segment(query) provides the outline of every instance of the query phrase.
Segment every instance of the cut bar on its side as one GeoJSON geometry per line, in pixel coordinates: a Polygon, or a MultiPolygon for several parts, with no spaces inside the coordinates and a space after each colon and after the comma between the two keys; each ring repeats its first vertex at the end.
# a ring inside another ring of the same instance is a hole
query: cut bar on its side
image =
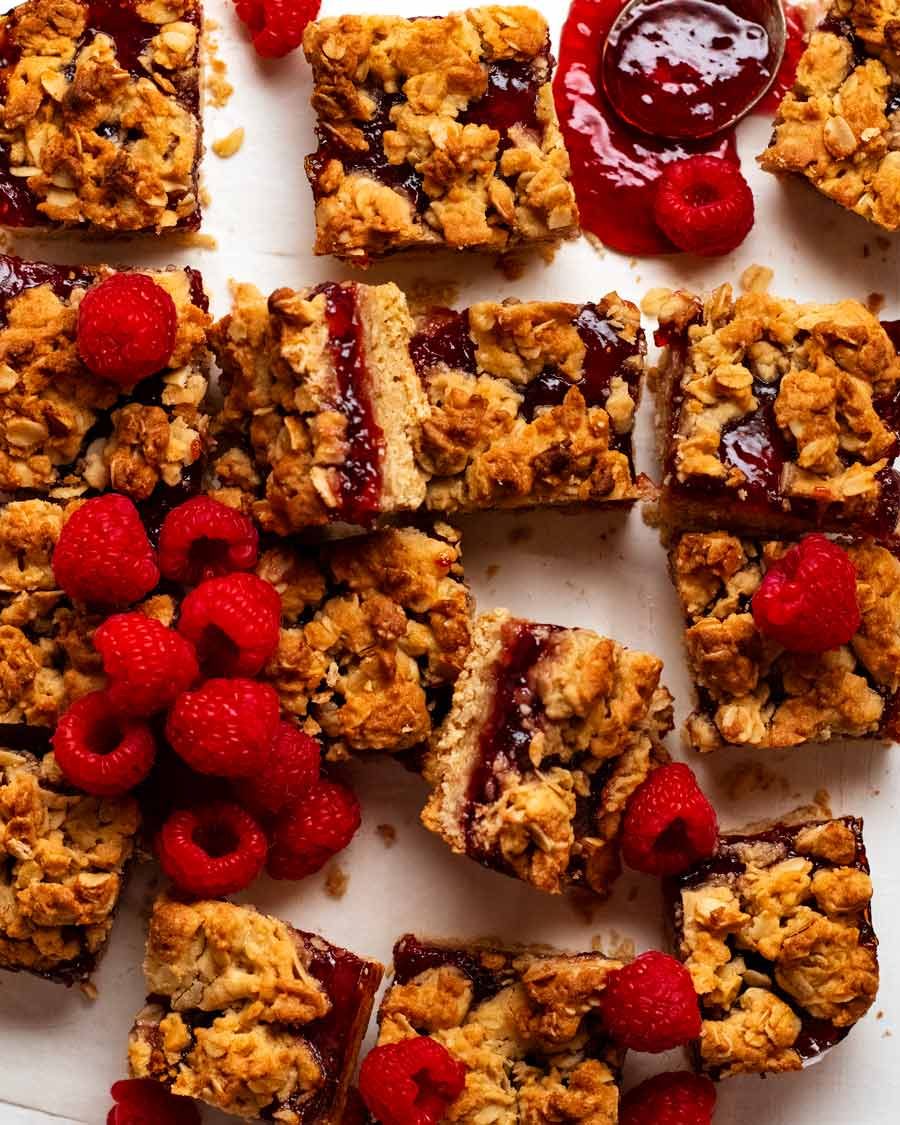
{"type": "Polygon", "coordinates": [[[0,18],[0,225],[16,228],[81,228],[93,233],[158,233],[174,230],[195,230],[200,226],[199,165],[202,153],[201,46],[203,19],[201,0],[26,0],[0,18]]]}
{"type": "Polygon", "coordinates": [[[900,229],[900,155],[896,139],[900,121],[900,78],[896,39],[900,8],[897,0],[834,0],[824,19],[812,33],[807,47],[799,61],[795,84],[783,99],[777,111],[770,145],[758,159],[767,172],[802,176],[824,196],[865,219],[892,232],[900,229]]]}
{"type": "Polygon", "coordinates": [[[633,502],[646,493],[646,481],[635,473],[632,457],[632,431],[641,392],[645,343],[637,307],[611,293],[595,304],[576,305],[559,302],[484,302],[461,312],[435,308],[419,317],[410,351],[430,406],[422,431],[418,460],[429,475],[427,506],[436,511],[476,510],[488,508],[588,504],[598,506],[633,502]]]}
{"type": "Polygon", "coordinates": [[[798,1070],[842,1040],[871,1007],[878,989],[877,939],[872,928],[870,906],[872,890],[860,818],[830,818],[817,809],[803,809],[779,821],[722,834],[715,856],[667,883],[667,900],[676,953],[691,973],[704,1017],[697,1058],[702,1069],[717,1079],[747,1073],[764,1074],[798,1070]]]}
{"type": "Polygon", "coordinates": [[[425,477],[414,461],[414,445],[426,405],[408,353],[411,323],[405,297],[394,284],[375,286],[327,283],[304,291],[278,290],[267,300],[251,285],[236,286],[232,313],[214,328],[214,344],[223,372],[225,405],[214,426],[220,450],[214,466],[220,484],[238,489],[254,500],[252,511],[264,529],[281,535],[335,523],[370,527],[382,517],[417,510],[425,499],[425,477]]]}
{"type": "Polygon", "coordinates": [[[813,530],[844,530],[888,540],[896,538],[900,503],[900,474],[895,467],[899,449],[897,398],[900,391],[900,358],[886,330],[864,306],[852,299],[829,304],[800,303],[753,291],[735,300],[727,284],[704,299],[682,290],[671,294],[661,306],[657,342],[664,348],[656,374],[658,434],[663,477],[659,516],[663,524],[680,529],[717,528],[775,537],[813,530]]]}
{"type": "Polygon", "coordinates": [[[88,980],[108,940],[140,822],[137,803],[130,797],[103,799],[74,792],[64,781],[51,753],[41,758],[9,750],[0,726],[0,969],[29,972],[67,985],[88,980]]]}
{"type": "Polygon", "coordinates": [[[430,1035],[468,1068],[465,1087],[442,1120],[472,1122],[496,1120],[511,1125],[539,1122],[589,1122],[593,1125],[615,1125],[618,1119],[619,1085],[625,1052],[613,1045],[603,1031],[600,1009],[608,975],[623,965],[598,953],[565,954],[524,948],[499,949],[480,944],[437,942],[406,935],[394,945],[394,978],[379,1009],[379,1045],[430,1035]]]}
{"type": "Polygon", "coordinates": [[[337,1125],[383,971],[379,963],[362,958],[252,908],[221,901],[202,901],[189,904],[163,898],[156,902],[151,920],[144,968],[149,994],[147,1005],[137,1016],[128,1042],[131,1076],[159,1080],[176,1094],[189,1096],[241,1118],[274,1120],[285,1125],[337,1125]]]}
{"type": "Polygon", "coordinates": [[[672,727],[672,698],[660,682],[662,662],[651,655],[631,651],[590,631],[531,623],[499,609],[476,620],[472,651],[455,690],[452,707],[426,759],[425,775],[433,790],[421,818],[456,851],[553,894],[574,883],[605,896],[620,871],[619,840],[624,809],[631,794],[666,756],[661,740],[672,727]]]}
{"type": "Polygon", "coordinates": [[[309,25],[303,45],[313,71],[319,149],[305,161],[316,204],[316,251],[362,266],[401,250],[437,248],[502,252],[521,246],[557,243],[578,233],[578,212],[570,177],[570,164],[558,123],[551,86],[553,64],[546,21],[538,12],[523,6],[494,6],[453,13],[440,19],[342,15],[309,25]]]}
{"type": "Polygon", "coordinates": [[[692,748],[705,753],[729,745],[759,748],[789,747],[836,738],[878,738],[889,741],[900,736],[897,705],[900,688],[900,562],[894,553],[870,540],[840,540],[856,570],[857,600],[861,615],[861,626],[846,645],[820,654],[788,652],[757,630],[750,603],[768,568],[793,545],[788,541],[749,539],[718,531],[684,534],[675,541],[670,553],[670,568],[686,620],[685,642],[690,672],[696,688],[696,708],[686,724],[692,748]]]}

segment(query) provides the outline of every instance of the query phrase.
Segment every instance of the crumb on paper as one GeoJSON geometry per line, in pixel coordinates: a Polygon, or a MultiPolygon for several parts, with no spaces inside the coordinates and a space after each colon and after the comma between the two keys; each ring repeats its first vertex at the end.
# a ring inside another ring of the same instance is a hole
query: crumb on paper
{"type": "Polygon", "coordinates": [[[767,293],[774,275],[771,268],[752,263],[740,274],[739,283],[742,291],[748,293],[767,293]]]}
{"type": "Polygon", "coordinates": [[[376,830],[386,848],[393,847],[397,839],[397,831],[394,825],[387,823],[377,825],[376,830]]]}
{"type": "Polygon", "coordinates": [[[214,251],[218,249],[218,241],[213,235],[199,232],[182,232],[174,237],[173,240],[186,247],[194,249],[202,249],[214,251]]]}
{"type": "Polygon", "coordinates": [[[598,255],[604,258],[607,252],[606,248],[602,242],[593,232],[585,231],[584,233],[586,239],[598,255]]]}
{"type": "Polygon", "coordinates": [[[229,158],[236,154],[242,147],[245,135],[245,131],[243,127],[239,126],[234,129],[227,135],[213,142],[211,147],[215,155],[223,159],[229,158]]]}
{"type": "Polygon", "coordinates": [[[538,252],[545,264],[550,265],[555,261],[559,247],[553,243],[543,243],[538,245],[538,252]]]}
{"type": "Polygon", "coordinates": [[[325,889],[327,894],[331,897],[338,900],[343,898],[347,890],[349,882],[349,875],[339,864],[335,863],[328,870],[325,882],[325,889]]]}
{"type": "Polygon", "coordinates": [[[517,254],[512,253],[501,255],[497,261],[496,267],[508,281],[516,281],[521,279],[524,275],[526,271],[526,260],[524,256],[517,254]]]}
{"type": "Polygon", "coordinates": [[[499,573],[501,568],[499,564],[493,563],[486,568],[486,576],[489,580],[495,578],[499,573]]]}
{"type": "Polygon", "coordinates": [[[453,279],[417,277],[405,288],[406,294],[411,311],[414,315],[424,313],[429,309],[438,306],[450,308],[456,305],[459,295],[459,283],[453,279]]]}
{"type": "Polygon", "coordinates": [[[224,61],[218,56],[218,42],[211,34],[219,28],[215,20],[205,20],[204,40],[205,56],[207,68],[206,83],[206,98],[207,104],[215,108],[221,108],[226,105],[234,91],[234,86],[227,81],[227,67],[224,61]]]}
{"type": "Polygon", "coordinates": [[[93,1002],[97,1000],[98,994],[98,989],[92,980],[87,980],[80,983],[80,990],[87,1000],[93,1002]]]}
{"type": "Polygon", "coordinates": [[[777,774],[761,762],[752,761],[737,764],[726,771],[721,780],[721,784],[728,798],[733,801],[741,800],[756,792],[766,792],[776,785],[785,793],[789,787],[787,779],[777,774]]]}
{"type": "Polygon", "coordinates": [[[669,299],[673,292],[671,288],[665,287],[654,287],[646,292],[640,303],[640,307],[643,314],[649,317],[658,317],[664,303],[669,299]]]}
{"type": "Polygon", "coordinates": [[[886,301],[885,294],[873,290],[866,298],[865,303],[867,308],[873,315],[877,315],[884,308],[886,301]]]}
{"type": "Polygon", "coordinates": [[[884,1017],[884,1010],[880,1010],[876,1012],[876,1017],[875,1015],[876,1020],[882,1020],[884,1017]]]}
{"type": "Polygon", "coordinates": [[[631,257],[629,260],[628,265],[631,270],[637,269],[638,264],[638,259],[635,257],[631,257]]]}
{"type": "Polygon", "coordinates": [[[522,544],[532,539],[534,535],[534,528],[529,525],[519,525],[512,528],[509,532],[507,537],[510,544],[514,546],[522,544]]]}
{"type": "Polygon", "coordinates": [[[600,953],[611,959],[626,961],[633,959],[636,952],[635,941],[613,929],[606,934],[601,933],[591,936],[591,950],[600,953]]]}

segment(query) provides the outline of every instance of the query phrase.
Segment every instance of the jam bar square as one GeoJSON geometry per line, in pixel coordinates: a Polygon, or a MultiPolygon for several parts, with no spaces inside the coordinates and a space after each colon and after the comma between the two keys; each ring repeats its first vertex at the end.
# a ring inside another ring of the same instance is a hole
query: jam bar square
{"type": "Polygon", "coordinates": [[[197,490],[207,427],[204,403],[208,381],[207,332],[210,322],[201,277],[195,270],[175,268],[144,272],[171,295],[177,309],[177,331],[174,350],[165,369],[143,380],[129,391],[93,375],[81,360],[77,346],[78,309],[84,293],[114,272],[105,267],[65,267],[0,256],[0,492],[14,497],[37,494],[64,500],[111,488],[146,506],[145,515],[161,503],[174,502],[197,490]]]}
{"type": "Polygon", "coordinates": [[[429,1035],[467,1067],[466,1085],[442,1121],[502,1121],[507,1125],[541,1122],[588,1122],[592,1125],[615,1125],[618,1119],[619,1083],[625,1052],[613,1045],[603,1031],[600,1010],[608,975],[623,964],[594,953],[570,954],[470,945],[429,941],[406,934],[393,948],[394,978],[381,1003],[378,1017],[380,1045],[429,1035]]]}
{"type": "Polygon", "coordinates": [[[10,751],[0,726],[0,969],[27,972],[67,984],[88,981],[109,937],[140,820],[137,803],[130,797],[102,799],[73,792],[65,783],[51,753],[40,759],[30,754],[10,751]]]}
{"type": "Polygon", "coordinates": [[[310,732],[325,737],[330,757],[344,757],[349,753],[414,751],[428,740],[437,721],[445,714],[450,694],[470,649],[472,601],[463,580],[458,534],[441,525],[429,534],[414,528],[390,529],[309,550],[283,544],[264,551],[256,572],[275,587],[282,597],[283,621],[279,645],[264,674],[278,691],[284,711],[310,732]]]}
{"type": "Polygon", "coordinates": [[[551,86],[553,64],[546,21],[529,7],[489,6],[436,18],[408,19],[392,16],[340,16],[309,25],[303,45],[314,74],[313,106],[318,116],[318,150],[305,162],[316,205],[316,253],[334,255],[359,267],[400,250],[441,248],[495,252],[541,243],[554,245],[578,233],[578,212],[570,177],[570,164],[558,123],[551,86]]]}
{"type": "Polygon", "coordinates": [[[842,1040],[873,1003],[878,987],[877,941],[871,923],[872,886],[862,834],[863,820],[850,817],[831,819],[812,809],[792,814],[784,820],[721,835],[715,856],[685,874],[667,881],[666,895],[676,954],[691,972],[704,1020],[697,1050],[699,1066],[714,1078],[750,1073],[763,1074],[798,1070],[842,1040]]]}
{"type": "Polygon", "coordinates": [[[893,552],[869,539],[842,541],[856,570],[861,625],[848,644],[821,654],[789,653],[757,630],[749,604],[767,569],[793,545],[788,541],[748,539],[720,531],[682,534],[670,550],[670,568],[686,620],[685,640],[689,667],[696,688],[697,708],[686,723],[691,746],[702,753],[730,745],[761,748],[789,747],[836,738],[878,738],[889,741],[900,736],[898,709],[900,686],[900,562],[893,552]]]}
{"type": "Polygon", "coordinates": [[[557,302],[486,302],[461,312],[437,308],[419,317],[410,351],[429,402],[429,413],[420,435],[419,462],[430,475],[426,505],[436,511],[583,503],[599,506],[632,502],[644,493],[643,481],[635,474],[632,457],[632,432],[641,390],[645,345],[638,308],[612,293],[597,303],[580,306],[557,302]]]}
{"type": "Polygon", "coordinates": [[[798,65],[795,83],[779,105],[769,146],[758,159],[767,172],[801,176],[826,197],[867,220],[893,232],[900,228],[900,150],[896,141],[900,121],[900,67],[897,60],[897,20],[900,15],[896,0],[834,0],[823,22],[814,30],[798,65]]]}
{"type": "Polygon", "coordinates": [[[684,529],[717,528],[774,536],[797,534],[809,530],[849,530],[887,540],[896,536],[900,499],[900,476],[894,466],[898,451],[897,398],[900,393],[900,357],[886,331],[866,308],[852,299],[832,304],[801,304],[754,291],[735,299],[726,284],[704,299],[685,292],[673,292],[660,308],[657,342],[664,347],[656,376],[659,443],[664,475],[659,514],[663,523],[684,529]]]}
{"type": "Polygon", "coordinates": [[[235,288],[233,311],[213,329],[214,347],[222,369],[226,403],[214,426],[219,449],[214,468],[219,482],[256,498],[252,512],[265,530],[284,535],[306,528],[338,523],[369,526],[381,517],[418,509],[425,499],[425,476],[415,463],[414,446],[426,404],[408,353],[411,321],[405,297],[395,285],[370,286],[327,283],[306,291],[278,290],[267,300],[252,286],[240,285],[235,288]]]}
{"type": "Polygon", "coordinates": [[[279,1121],[283,1125],[333,1125],[341,1121],[347,1090],[383,971],[382,966],[249,907],[221,901],[203,901],[187,904],[163,898],[156,902],[150,922],[144,970],[150,997],[134,1023],[129,1042],[129,1065],[133,1077],[160,1080],[176,1094],[191,1096],[236,1117],[279,1121]]]}
{"type": "Polygon", "coordinates": [[[27,0],[0,18],[0,225],[16,228],[82,228],[93,233],[150,232],[198,229],[200,222],[198,167],[202,151],[200,46],[202,27],[201,0],[27,0]]]}
{"type": "Polygon", "coordinates": [[[630,795],[667,755],[660,741],[672,727],[672,697],[660,683],[662,662],[653,656],[629,650],[590,631],[535,624],[499,610],[477,618],[471,654],[456,687],[451,709],[426,760],[424,773],[433,790],[421,817],[425,826],[443,838],[453,850],[551,893],[559,893],[568,885],[582,885],[605,897],[620,870],[619,839],[624,809],[630,795]]]}

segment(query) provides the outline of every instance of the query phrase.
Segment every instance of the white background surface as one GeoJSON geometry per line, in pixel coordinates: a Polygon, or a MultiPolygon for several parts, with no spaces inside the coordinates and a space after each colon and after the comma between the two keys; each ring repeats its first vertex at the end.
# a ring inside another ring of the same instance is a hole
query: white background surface
{"type": "MultiPolygon", "coordinates": [[[[363,828],[340,862],[350,876],[348,892],[339,902],[324,895],[322,874],[296,885],[260,880],[252,889],[252,901],[300,926],[388,962],[393,941],[402,933],[549,942],[571,949],[590,948],[592,938],[632,938],[639,950],[663,943],[657,884],[649,877],[623,876],[611,901],[587,916],[566,898],[552,898],[453,855],[417,823],[423,784],[388,760],[350,768],[364,811],[363,828]],[[397,827],[397,844],[387,850],[375,830],[383,822],[397,827]]],[[[810,1070],[767,1080],[734,1078],[721,1084],[716,1124],[839,1125],[895,1121],[900,1083],[895,1022],[900,994],[898,942],[900,909],[897,748],[848,744],[783,753],[733,754],[692,761],[727,827],[792,808],[826,788],[836,813],[863,814],[875,885],[874,922],[882,940],[882,989],[873,1011],[844,1044],[810,1070]],[[733,800],[735,769],[758,762],[767,786],[733,800]]],[[[312,258],[312,207],[301,159],[313,146],[309,72],[300,54],[273,64],[257,60],[226,0],[207,0],[235,92],[227,108],[207,113],[208,144],[240,124],[247,129],[243,150],[226,162],[209,153],[204,167],[212,198],[204,229],[219,241],[216,251],[142,242],[88,244],[48,239],[17,243],[21,253],[54,260],[192,264],[203,271],[216,316],[226,313],[228,278],[253,281],[266,291],[350,276],[336,262],[312,258]]],[[[822,299],[886,294],[886,315],[899,316],[897,247],[798,184],[786,187],[756,171],[751,157],[765,145],[769,123],[756,118],[743,125],[739,144],[757,201],[757,226],[734,256],[710,262],[683,256],[630,262],[610,253],[600,256],[584,241],[564,248],[551,267],[535,261],[517,283],[509,283],[487,262],[456,259],[372,270],[367,281],[451,278],[460,285],[460,302],[499,297],[595,299],[614,287],[637,303],[650,286],[684,284],[701,288],[737,278],[753,262],[773,267],[775,293],[822,299]]],[[[680,650],[680,622],[660,546],[636,510],[631,516],[491,515],[462,521],[466,570],[482,611],[500,605],[543,621],[592,627],[663,656],[680,720],[691,699],[680,650]]],[[[140,965],[152,870],[132,882],[97,982],[100,997],[92,1004],[78,992],[18,975],[0,974],[0,1100],[1,1125],[103,1124],[111,1082],[123,1075],[126,1035],[144,994],[140,965]]],[[[450,0],[325,0],[323,14],[365,9],[427,15],[447,12],[450,0]]],[[[632,1059],[626,1079],[680,1065],[680,1057],[632,1059]]],[[[638,447],[639,468],[650,472],[648,407],[644,402],[638,447]]],[[[557,38],[567,0],[543,0],[557,38]]],[[[683,756],[677,732],[669,741],[674,754],[683,756]]],[[[224,1121],[207,1111],[205,1122],[224,1121]]]]}

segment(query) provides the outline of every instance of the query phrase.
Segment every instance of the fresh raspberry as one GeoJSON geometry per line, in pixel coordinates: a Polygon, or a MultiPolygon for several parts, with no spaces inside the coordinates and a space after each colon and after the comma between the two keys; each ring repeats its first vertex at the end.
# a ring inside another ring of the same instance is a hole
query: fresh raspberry
{"type": "Polygon", "coordinates": [[[685,1071],[660,1073],[645,1081],[625,1095],[619,1109],[619,1125],[711,1125],[716,1102],[715,1086],[709,1078],[685,1071]]]}
{"type": "Polygon", "coordinates": [[[651,1053],[659,1053],[687,1043],[700,1035],[701,1019],[697,998],[689,972],[674,958],[656,950],[641,955],[628,965],[610,974],[603,998],[602,1013],[606,1029],[617,1044],[628,1049],[651,1053]]]}
{"type": "Polygon", "coordinates": [[[258,556],[258,533],[252,521],[242,513],[206,496],[196,496],[172,510],[164,519],[159,536],[159,563],[161,572],[165,578],[188,585],[195,585],[205,580],[238,571],[250,570],[255,566],[258,556]]]}
{"type": "Polygon", "coordinates": [[[629,799],[624,820],[622,849],[624,861],[632,868],[648,874],[664,876],[681,873],[698,861],[712,855],[717,847],[718,827],[715,811],[699,787],[692,771],[686,764],[673,763],[654,770],[629,799]]]}
{"type": "Polygon", "coordinates": [[[756,626],[763,635],[775,641],[788,651],[802,653],[820,653],[837,648],[849,642],[860,626],[861,618],[856,589],[856,569],[846,550],[819,533],[808,535],[770,565],[752,600],[751,607],[756,626]]]}
{"type": "Polygon", "coordinates": [[[150,592],[160,580],[156,559],[136,507],[128,498],[113,492],[89,500],[73,512],[64,525],[53,553],[52,564],[56,582],[71,598],[100,607],[124,606],[137,601],[150,592]]]}
{"type": "Polygon", "coordinates": [[[281,619],[281,598],[274,586],[253,574],[235,573],[206,581],[187,595],[182,604],[178,630],[194,644],[205,674],[215,676],[253,676],[260,672],[278,645],[281,619]]]}
{"type": "Polygon", "coordinates": [[[279,702],[277,694],[271,686],[242,678],[209,680],[194,692],[186,692],[179,696],[169,714],[166,725],[166,736],[173,750],[197,772],[222,777],[246,777],[263,769],[270,756],[279,721],[279,702]]]}
{"type": "Polygon", "coordinates": [[[166,709],[195,682],[199,674],[197,658],[192,644],[174,630],[140,612],[111,616],[96,629],[93,640],[95,647],[102,657],[104,670],[110,682],[108,692],[112,704],[121,714],[147,716],[166,709]]]}
{"type": "Polygon", "coordinates": [[[163,1085],[151,1079],[133,1079],[114,1082],[110,1092],[115,1104],[108,1114],[107,1125],[200,1125],[200,1115],[195,1103],[189,1098],[172,1095],[163,1085]]]}
{"type": "Polygon", "coordinates": [[[370,1111],[381,1125],[434,1125],[444,1119],[449,1107],[462,1092],[466,1081],[467,1067],[451,1055],[444,1046],[428,1036],[419,1036],[374,1048],[362,1062],[359,1077],[360,1093],[370,1111]]]}
{"type": "Polygon", "coordinates": [[[723,255],[733,250],[745,239],[754,223],[754,201],[750,187],[735,164],[720,158],[709,156],[696,156],[666,165],[659,179],[654,202],[655,221],[664,234],[682,251],[707,256],[723,255]]]}
{"type": "Polygon", "coordinates": [[[322,0],[235,0],[235,7],[239,18],[249,29],[254,47],[259,55],[269,58],[281,57],[296,49],[301,44],[306,25],[317,17],[322,0]]]}
{"type": "Polygon", "coordinates": [[[86,793],[103,797],[119,796],[134,788],[149,774],[156,756],[155,738],[147,724],[118,714],[107,692],[98,691],[77,699],[60,718],[52,742],[56,762],[69,782],[86,793]]]}
{"type": "Polygon", "coordinates": [[[273,825],[267,870],[273,878],[299,880],[321,869],[330,858],[348,845],[361,823],[360,806],[353,792],[345,786],[326,780],[319,780],[282,810],[273,825]]]}
{"type": "Polygon", "coordinates": [[[157,851],[161,868],[180,890],[198,897],[217,897],[236,893],[249,885],[263,869],[268,846],[265,834],[254,818],[237,804],[224,802],[213,803],[171,813],[157,837],[157,851]]]}
{"type": "Polygon", "coordinates": [[[275,814],[307,791],[318,781],[320,766],[320,747],[317,741],[297,728],[293,723],[282,721],[276,733],[269,761],[259,773],[240,782],[239,797],[248,807],[275,814]]]}
{"type": "Polygon", "coordinates": [[[178,318],[175,304],[168,292],[146,275],[135,273],[121,273],[112,275],[86,292],[79,306],[77,328],[77,346],[80,357],[93,374],[120,385],[129,387],[166,366],[174,350],[178,318]]]}

